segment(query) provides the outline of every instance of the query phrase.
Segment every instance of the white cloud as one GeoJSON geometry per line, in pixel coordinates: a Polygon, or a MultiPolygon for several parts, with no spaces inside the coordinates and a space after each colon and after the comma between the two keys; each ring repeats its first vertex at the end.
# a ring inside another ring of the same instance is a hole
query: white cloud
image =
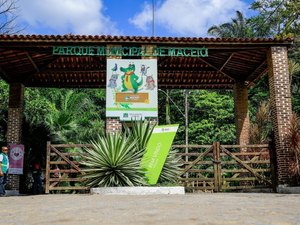
{"type": "Polygon", "coordinates": [[[101,0],[24,0],[17,2],[20,6],[20,12],[19,19],[27,25],[27,31],[36,32],[41,32],[48,33],[47,30],[51,30],[51,33],[62,34],[70,33],[75,34],[117,34],[119,33],[114,24],[109,18],[103,15],[103,5],[101,0]]]}
{"type": "Polygon", "coordinates": [[[138,28],[144,31],[145,31],[149,28],[147,27],[152,21],[152,6],[150,4],[146,3],[144,3],[144,6],[142,12],[139,13],[134,16],[134,17],[129,19],[129,22],[138,28]]]}
{"type": "MultiPolygon", "coordinates": [[[[241,0],[226,0],[228,1],[220,0],[164,0],[155,10],[155,24],[167,29],[170,33],[177,34],[184,36],[207,36],[207,31],[209,27],[230,21],[235,15],[236,10],[244,12],[248,6],[241,0]]],[[[133,17],[130,21],[133,24],[137,27],[144,30],[151,25],[152,19],[152,8],[149,4],[145,4],[143,11],[133,17]]]]}

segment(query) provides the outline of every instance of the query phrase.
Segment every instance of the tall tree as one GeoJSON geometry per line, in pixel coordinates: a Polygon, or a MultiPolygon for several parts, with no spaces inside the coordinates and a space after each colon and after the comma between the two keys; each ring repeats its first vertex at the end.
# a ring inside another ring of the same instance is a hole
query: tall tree
{"type": "Polygon", "coordinates": [[[0,0],[0,34],[14,34],[19,33],[22,29],[19,28],[16,23],[17,13],[17,0],[0,0]]]}
{"type": "Polygon", "coordinates": [[[255,35],[252,29],[249,25],[247,20],[244,16],[240,11],[236,11],[236,18],[233,18],[231,22],[224,23],[220,25],[215,25],[209,28],[208,30],[208,34],[219,37],[227,38],[234,37],[251,37],[255,36],[255,35]]]}
{"type": "Polygon", "coordinates": [[[251,5],[251,9],[258,11],[259,14],[251,19],[251,23],[256,29],[261,31],[263,30],[273,36],[282,36],[280,37],[292,36],[294,37],[300,34],[300,0],[255,0],[251,5]]]}

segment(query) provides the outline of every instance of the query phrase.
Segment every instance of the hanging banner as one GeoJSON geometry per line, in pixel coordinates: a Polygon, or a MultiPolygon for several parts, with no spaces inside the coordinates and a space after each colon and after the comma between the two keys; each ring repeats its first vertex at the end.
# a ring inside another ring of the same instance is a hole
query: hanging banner
{"type": "Polygon", "coordinates": [[[145,154],[143,155],[141,163],[142,168],[145,169],[146,173],[147,182],[152,185],[156,184],[157,182],[171,147],[179,125],[175,124],[176,125],[171,125],[157,126],[155,127],[147,145],[145,154]]]}
{"type": "Polygon", "coordinates": [[[140,120],[146,117],[157,117],[158,112],[157,99],[157,59],[107,59],[107,74],[106,97],[106,117],[119,117],[121,121],[140,120]]]}
{"type": "Polygon", "coordinates": [[[10,144],[9,147],[9,174],[23,174],[23,170],[24,154],[24,145],[22,145],[10,144]]]}

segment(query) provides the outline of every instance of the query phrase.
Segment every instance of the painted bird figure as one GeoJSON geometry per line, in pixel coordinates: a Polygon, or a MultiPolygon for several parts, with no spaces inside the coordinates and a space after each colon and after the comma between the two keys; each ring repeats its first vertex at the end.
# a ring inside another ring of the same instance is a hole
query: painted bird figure
{"type": "Polygon", "coordinates": [[[117,68],[117,63],[115,63],[115,66],[111,69],[113,72],[114,74],[116,72],[118,67],[117,68]]]}

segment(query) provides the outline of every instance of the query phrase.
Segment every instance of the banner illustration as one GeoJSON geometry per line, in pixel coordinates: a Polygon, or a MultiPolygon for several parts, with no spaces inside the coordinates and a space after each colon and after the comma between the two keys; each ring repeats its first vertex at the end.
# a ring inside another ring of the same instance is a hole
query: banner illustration
{"type": "Polygon", "coordinates": [[[157,117],[158,110],[157,101],[157,59],[107,59],[107,77],[106,100],[106,117],[119,117],[122,121],[138,120],[143,119],[146,117],[157,117]]]}

